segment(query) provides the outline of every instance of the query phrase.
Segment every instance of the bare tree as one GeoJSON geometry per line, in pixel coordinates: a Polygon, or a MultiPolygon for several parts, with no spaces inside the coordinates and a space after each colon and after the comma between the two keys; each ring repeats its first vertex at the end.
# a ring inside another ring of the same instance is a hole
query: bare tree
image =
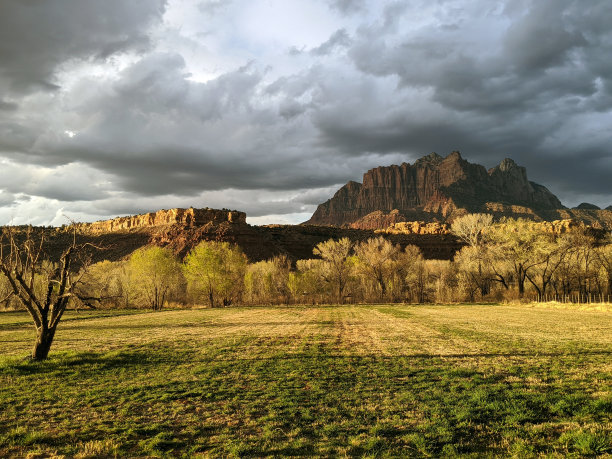
{"type": "Polygon", "coordinates": [[[601,272],[605,278],[605,285],[607,292],[608,298],[612,293],[612,237],[609,236],[607,244],[603,245],[596,250],[596,262],[601,272]]]}
{"type": "Polygon", "coordinates": [[[378,288],[381,302],[385,298],[387,291],[387,284],[397,268],[398,258],[402,249],[382,237],[377,238],[371,238],[358,244],[355,248],[355,252],[359,262],[357,266],[360,273],[366,277],[371,278],[376,284],[378,288]]]}
{"type": "Polygon", "coordinates": [[[482,245],[484,241],[484,233],[488,227],[492,226],[493,216],[489,214],[476,213],[462,216],[454,220],[451,225],[451,231],[465,243],[472,247],[482,245]]]}
{"type": "Polygon", "coordinates": [[[80,281],[85,270],[75,274],[71,269],[75,259],[83,254],[84,245],[77,246],[74,237],[71,244],[62,252],[58,263],[51,263],[43,257],[45,241],[43,231],[36,237],[31,228],[26,231],[22,241],[18,241],[14,231],[9,228],[5,228],[0,239],[0,270],[10,285],[13,293],[28,311],[33,320],[37,334],[31,357],[35,360],[43,360],[47,358],[58,325],[70,301],[75,300],[91,307],[95,298],[89,298],[79,292],[80,281]]]}
{"type": "Polygon", "coordinates": [[[345,289],[348,282],[352,269],[352,265],[349,259],[353,248],[353,243],[346,237],[336,241],[332,239],[318,244],[313,250],[314,255],[320,256],[323,261],[322,266],[322,277],[336,292],[336,296],[338,303],[343,303],[345,289]]]}

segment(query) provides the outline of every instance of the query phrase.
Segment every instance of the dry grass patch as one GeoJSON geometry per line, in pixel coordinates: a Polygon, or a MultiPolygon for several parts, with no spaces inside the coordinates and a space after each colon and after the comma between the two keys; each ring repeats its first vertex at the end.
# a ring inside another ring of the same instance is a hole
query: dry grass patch
{"type": "Polygon", "coordinates": [[[605,311],[586,311],[518,306],[344,306],[316,307],[272,307],[184,310],[69,313],[61,325],[48,362],[30,364],[20,358],[28,354],[33,333],[25,314],[0,315],[0,455],[57,454],[82,457],[111,456],[332,456],[545,456],[555,457],[599,455],[612,453],[612,313],[605,311]]]}

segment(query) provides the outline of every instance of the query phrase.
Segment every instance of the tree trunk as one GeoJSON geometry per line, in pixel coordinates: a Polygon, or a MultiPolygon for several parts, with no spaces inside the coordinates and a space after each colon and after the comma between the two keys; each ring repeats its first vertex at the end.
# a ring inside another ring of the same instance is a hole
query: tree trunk
{"type": "Polygon", "coordinates": [[[517,274],[517,280],[519,296],[521,298],[524,296],[525,290],[526,271],[521,267],[519,267],[517,274]]]}
{"type": "Polygon", "coordinates": [[[34,347],[32,351],[32,359],[37,361],[41,361],[46,359],[48,355],[55,333],[55,327],[49,329],[45,327],[41,327],[37,332],[37,338],[34,347]]]}

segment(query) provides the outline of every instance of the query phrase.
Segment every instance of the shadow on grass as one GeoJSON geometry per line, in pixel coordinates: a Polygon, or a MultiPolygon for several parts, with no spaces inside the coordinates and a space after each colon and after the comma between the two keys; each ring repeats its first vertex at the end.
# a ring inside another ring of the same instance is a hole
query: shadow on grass
{"type": "Polygon", "coordinates": [[[53,373],[73,370],[78,371],[85,369],[89,372],[96,372],[121,368],[139,366],[155,366],[160,364],[178,362],[182,357],[170,353],[166,350],[126,350],[102,353],[86,352],[66,352],[53,354],[47,360],[38,362],[32,360],[28,357],[24,358],[6,358],[4,361],[0,360],[0,374],[27,375],[53,373]]]}
{"type": "MultiPolygon", "coordinates": [[[[157,324],[153,323],[135,324],[104,324],[100,325],[79,327],[79,328],[97,330],[106,330],[121,329],[130,330],[139,329],[143,330],[155,328],[175,329],[190,328],[217,328],[240,327],[267,326],[294,326],[302,322],[292,321],[246,322],[198,322],[175,324],[170,324],[162,322],[157,324]]],[[[315,324],[321,324],[325,322],[315,322],[315,324]]]]}
{"type": "Polygon", "coordinates": [[[66,352],[53,354],[49,359],[41,362],[33,361],[27,357],[10,357],[0,360],[0,374],[29,375],[86,369],[95,372],[130,367],[156,366],[162,364],[178,364],[190,360],[195,363],[204,364],[215,362],[217,363],[301,361],[333,361],[365,364],[374,362],[421,361],[436,361],[490,358],[556,358],[612,356],[612,351],[600,350],[589,350],[568,352],[496,353],[428,354],[400,354],[391,356],[379,355],[358,355],[330,353],[323,350],[319,352],[315,349],[306,352],[286,353],[265,356],[257,355],[250,357],[224,357],[218,354],[209,357],[200,355],[195,356],[190,350],[171,350],[164,347],[157,349],[123,350],[103,353],[87,352],[66,352]]]}
{"type": "Polygon", "coordinates": [[[281,355],[265,356],[257,356],[246,358],[240,357],[228,359],[220,358],[216,358],[213,360],[217,362],[226,361],[238,362],[251,361],[270,361],[293,360],[309,360],[332,359],[369,362],[374,361],[421,360],[474,359],[487,358],[543,358],[589,356],[612,356],[612,351],[600,351],[596,350],[590,351],[583,351],[563,352],[499,353],[427,354],[397,354],[390,356],[373,354],[369,355],[338,354],[332,353],[285,353],[281,355]]]}
{"type": "MultiPolygon", "coordinates": [[[[76,310],[72,309],[67,311],[67,315],[62,317],[61,324],[73,322],[126,316],[141,315],[153,313],[155,311],[133,309],[133,310],[83,310],[76,310]]],[[[28,315],[26,311],[22,310],[16,311],[4,311],[0,312],[4,319],[5,317],[21,319],[13,322],[0,323],[0,331],[10,330],[22,328],[30,328],[34,326],[32,320],[28,315]]]]}

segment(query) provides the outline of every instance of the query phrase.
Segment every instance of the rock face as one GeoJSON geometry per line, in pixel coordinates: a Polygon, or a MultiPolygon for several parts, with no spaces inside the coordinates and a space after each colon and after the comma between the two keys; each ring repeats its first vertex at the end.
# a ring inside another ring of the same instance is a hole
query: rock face
{"type": "Polygon", "coordinates": [[[371,230],[378,230],[376,229],[391,227],[397,223],[406,221],[406,217],[400,213],[396,208],[387,214],[381,211],[375,211],[365,216],[350,224],[349,227],[354,229],[371,230]]]}
{"type": "Polygon", "coordinates": [[[132,216],[120,217],[110,220],[99,221],[91,223],[78,223],[74,225],[79,232],[96,234],[128,230],[138,228],[152,227],[168,225],[179,225],[187,227],[202,226],[209,223],[218,224],[226,222],[234,224],[246,224],[246,214],[242,212],[225,210],[220,210],[207,208],[203,209],[189,208],[190,209],[174,208],[176,209],[165,210],[132,216]]]}
{"type": "MultiPolygon", "coordinates": [[[[416,221],[414,222],[403,222],[395,223],[384,229],[375,230],[376,233],[385,234],[398,234],[441,235],[448,235],[452,234],[451,225],[447,223],[431,222],[416,221]]],[[[586,230],[595,235],[603,236],[603,232],[600,228],[587,225],[582,222],[571,219],[563,219],[565,220],[541,221],[536,223],[535,228],[543,232],[559,235],[571,232],[578,229],[586,230]]]]}
{"type": "MultiPolygon", "coordinates": [[[[496,207],[505,214],[514,207],[528,214],[542,210],[565,209],[560,201],[545,187],[529,181],[524,167],[518,166],[512,159],[505,159],[497,166],[487,171],[482,165],[468,163],[456,150],[445,158],[433,153],[418,160],[412,165],[406,163],[372,169],[364,174],[362,184],[351,181],[344,186],[329,200],[319,206],[307,224],[346,226],[354,224],[373,212],[383,212],[377,218],[382,219],[384,214],[397,210],[396,217],[383,217],[406,220],[447,220],[466,212],[487,211],[487,207],[496,207]]],[[[368,226],[368,221],[356,224],[360,227],[368,226]]],[[[375,220],[373,215],[369,220],[375,220]]]]}
{"type": "MultiPolygon", "coordinates": [[[[201,241],[225,241],[239,245],[250,261],[266,260],[277,255],[285,255],[293,261],[313,257],[313,248],[319,243],[329,239],[347,237],[356,243],[378,235],[372,230],[350,229],[303,225],[281,225],[253,226],[246,223],[246,213],[226,210],[188,208],[164,210],[91,223],[77,223],[72,226],[48,230],[47,243],[57,259],[66,245],[72,240],[74,229],[79,243],[88,243],[99,248],[91,252],[94,261],[124,259],[140,247],[151,245],[168,247],[181,259],[201,241]]],[[[382,235],[403,247],[410,244],[419,246],[426,258],[450,259],[462,245],[453,235],[428,235],[418,236],[411,233],[391,232],[382,235]]]]}

